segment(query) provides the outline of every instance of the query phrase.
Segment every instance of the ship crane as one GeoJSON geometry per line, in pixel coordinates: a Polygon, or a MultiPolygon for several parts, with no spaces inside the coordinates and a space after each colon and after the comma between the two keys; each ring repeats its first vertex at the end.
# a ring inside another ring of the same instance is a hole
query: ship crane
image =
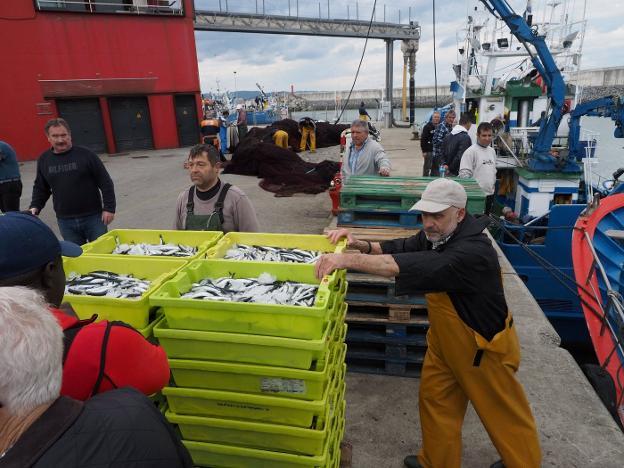
{"type": "Polygon", "coordinates": [[[579,161],[585,156],[585,147],[580,140],[580,125],[581,117],[586,116],[594,116],[607,118],[611,118],[615,123],[614,138],[624,138],[624,102],[621,97],[613,96],[608,96],[577,105],[570,115],[568,144],[569,150],[569,158],[573,158],[579,161]]]}
{"type": "Polygon", "coordinates": [[[511,32],[523,45],[526,49],[534,66],[546,84],[549,101],[549,110],[540,124],[540,130],[533,146],[529,161],[529,169],[536,171],[548,171],[579,172],[580,168],[576,162],[569,158],[556,158],[550,154],[552,145],[564,113],[565,95],[565,84],[561,73],[555,61],[546,44],[544,36],[539,35],[536,30],[531,28],[522,16],[518,15],[505,0],[480,0],[493,15],[505,22],[511,32]]]}

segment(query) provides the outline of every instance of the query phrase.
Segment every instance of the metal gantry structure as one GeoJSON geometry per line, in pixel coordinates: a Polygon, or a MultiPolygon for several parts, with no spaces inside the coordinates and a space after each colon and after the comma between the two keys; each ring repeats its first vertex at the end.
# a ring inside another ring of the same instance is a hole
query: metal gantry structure
{"type": "MultiPolygon", "coordinates": [[[[409,43],[412,50],[417,50],[420,37],[420,27],[417,22],[411,20],[411,10],[407,24],[382,21],[376,21],[374,16],[372,22],[358,19],[341,19],[321,18],[320,13],[318,18],[299,16],[299,6],[297,1],[293,10],[289,7],[288,15],[279,15],[265,14],[264,1],[260,12],[252,13],[230,12],[225,1],[225,9],[213,10],[195,10],[195,29],[201,31],[211,31],[290,35],[341,37],[341,38],[382,39],[386,44],[386,97],[384,105],[385,123],[388,127],[392,125],[393,63],[394,41],[400,40],[409,43]]],[[[329,2],[327,8],[329,16],[329,2]]]]}

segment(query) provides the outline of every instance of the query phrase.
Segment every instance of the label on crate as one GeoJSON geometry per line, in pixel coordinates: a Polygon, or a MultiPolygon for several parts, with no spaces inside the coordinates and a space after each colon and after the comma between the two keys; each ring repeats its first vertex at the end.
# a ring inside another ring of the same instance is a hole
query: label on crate
{"type": "Polygon", "coordinates": [[[305,381],[300,379],[265,378],[262,378],[260,388],[262,393],[281,393],[304,394],[306,391],[305,381]]]}

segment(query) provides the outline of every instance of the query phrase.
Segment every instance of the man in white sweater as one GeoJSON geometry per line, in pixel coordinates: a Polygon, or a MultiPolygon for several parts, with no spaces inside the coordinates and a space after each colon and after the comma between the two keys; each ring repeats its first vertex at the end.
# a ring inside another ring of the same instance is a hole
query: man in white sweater
{"type": "Polygon", "coordinates": [[[477,142],[468,148],[462,155],[460,164],[459,173],[459,178],[474,178],[486,195],[485,215],[489,214],[491,210],[494,198],[496,178],[496,154],[491,145],[493,134],[493,130],[492,125],[488,122],[482,122],[477,129],[477,142]]]}

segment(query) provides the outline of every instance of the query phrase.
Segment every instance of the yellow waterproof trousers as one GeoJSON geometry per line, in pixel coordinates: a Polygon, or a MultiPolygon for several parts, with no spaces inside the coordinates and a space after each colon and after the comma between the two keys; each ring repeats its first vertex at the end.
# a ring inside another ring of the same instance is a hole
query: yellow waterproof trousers
{"type": "Polygon", "coordinates": [[[289,137],[287,132],[282,130],[277,130],[273,136],[273,138],[275,145],[285,149],[289,148],[288,147],[288,139],[289,137]]]}
{"type": "Polygon", "coordinates": [[[301,130],[302,134],[300,146],[300,151],[305,151],[308,137],[309,137],[310,141],[310,148],[311,152],[316,152],[316,140],[315,131],[313,128],[303,127],[301,130]]]}
{"type": "Polygon", "coordinates": [[[541,455],[536,427],[524,390],[515,376],[520,360],[519,344],[511,315],[507,317],[505,329],[499,333],[489,342],[466,325],[459,317],[446,293],[426,294],[429,313],[430,328],[427,334],[428,347],[422,370],[419,397],[419,408],[423,442],[422,448],[418,455],[419,462],[426,468],[460,468],[462,447],[461,432],[468,401],[471,402],[507,468],[540,468],[541,455]]]}

